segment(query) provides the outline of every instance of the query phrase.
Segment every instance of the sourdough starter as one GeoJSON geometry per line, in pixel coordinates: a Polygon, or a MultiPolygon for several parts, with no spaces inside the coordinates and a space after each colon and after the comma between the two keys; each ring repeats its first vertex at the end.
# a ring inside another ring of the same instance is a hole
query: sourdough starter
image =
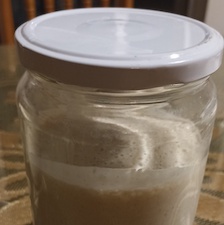
{"type": "Polygon", "coordinates": [[[113,119],[96,117],[85,121],[79,119],[73,123],[59,119],[56,126],[55,118],[49,119],[45,124],[46,129],[38,130],[30,124],[24,123],[25,132],[31,136],[25,142],[26,152],[27,171],[31,186],[31,198],[35,225],[192,225],[196,210],[201,183],[207,158],[199,132],[191,121],[174,117],[161,119],[156,117],[149,118],[139,117],[128,119],[117,119],[115,124],[113,119]]]}

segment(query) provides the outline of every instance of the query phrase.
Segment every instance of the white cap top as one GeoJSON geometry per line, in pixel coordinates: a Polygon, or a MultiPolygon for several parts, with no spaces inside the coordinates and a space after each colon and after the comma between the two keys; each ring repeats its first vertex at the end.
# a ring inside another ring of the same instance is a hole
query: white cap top
{"type": "Polygon", "coordinates": [[[177,83],[188,83],[202,78],[209,75],[219,68],[222,59],[223,43],[223,38],[218,32],[201,22],[183,16],[162,12],[148,10],[117,8],[93,8],[89,9],[78,9],[61,11],[48,14],[38,17],[24,24],[17,29],[16,34],[19,55],[22,63],[27,69],[35,71],[59,82],[87,87],[101,88],[123,90],[133,90],[143,89],[177,83]]]}

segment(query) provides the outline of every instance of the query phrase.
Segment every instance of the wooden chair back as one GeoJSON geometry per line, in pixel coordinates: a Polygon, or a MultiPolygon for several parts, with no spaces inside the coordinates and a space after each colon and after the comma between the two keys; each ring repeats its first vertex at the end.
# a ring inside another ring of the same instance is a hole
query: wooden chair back
{"type": "MultiPolygon", "coordinates": [[[[11,0],[0,0],[0,43],[3,44],[13,44],[14,42],[14,33],[15,29],[13,13],[11,0]]],[[[29,20],[37,16],[36,5],[36,1],[34,0],[23,0],[22,3],[24,6],[25,11],[27,20],[29,20]]],[[[113,2],[115,7],[130,7],[130,8],[134,7],[134,0],[114,0],[113,2]]],[[[55,0],[42,0],[44,5],[44,11],[45,13],[49,13],[55,11],[55,0]]],[[[71,9],[76,7],[73,0],[61,0],[62,6],[63,4],[63,9],[71,9]]],[[[93,0],[80,0],[81,2],[82,7],[86,8],[89,7],[93,7],[93,0]]],[[[111,5],[111,0],[100,0],[100,5],[98,6],[105,7],[110,7],[111,5]]]]}

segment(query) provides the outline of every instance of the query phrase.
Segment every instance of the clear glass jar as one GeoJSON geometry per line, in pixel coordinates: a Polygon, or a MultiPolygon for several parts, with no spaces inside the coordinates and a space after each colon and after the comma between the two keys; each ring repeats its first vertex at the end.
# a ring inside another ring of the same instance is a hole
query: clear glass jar
{"type": "Polygon", "coordinates": [[[216,108],[216,92],[212,81],[207,78],[188,84],[180,84],[154,88],[142,91],[112,91],[84,88],[72,85],[59,84],[32,72],[27,72],[19,83],[17,94],[19,110],[24,137],[25,158],[27,171],[31,192],[31,199],[35,224],[45,225],[49,224],[60,225],[64,220],[68,224],[93,224],[104,225],[109,223],[119,225],[165,224],[169,225],[192,224],[196,210],[211,137],[216,108]],[[116,219],[116,223],[111,222],[116,219]]]}
{"type": "Polygon", "coordinates": [[[201,22],[177,15],[147,10],[109,8],[72,10],[48,14],[35,19],[21,26],[16,33],[16,37],[19,56],[27,71],[18,85],[17,98],[21,121],[27,173],[29,181],[33,215],[35,225],[165,225],[192,225],[195,214],[211,138],[216,108],[216,100],[215,87],[208,76],[218,69],[222,61],[223,39],[220,34],[201,22]]]}

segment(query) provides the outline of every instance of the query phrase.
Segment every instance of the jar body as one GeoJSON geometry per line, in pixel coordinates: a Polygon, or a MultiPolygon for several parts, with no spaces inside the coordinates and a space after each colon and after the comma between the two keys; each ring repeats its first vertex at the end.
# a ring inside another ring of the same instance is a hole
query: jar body
{"type": "Polygon", "coordinates": [[[181,225],[192,224],[195,214],[211,138],[216,108],[216,95],[213,83],[208,78],[191,84],[157,88],[143,91],[112,92],[82,88],[52,82],[30,72],[26,72],[18,85],[17,94],[19,113],[21,119],[26,166],[29,183],[34,222],[35,225],[63,224],[90,225],[145,225],[152,224],[181,225]]]}

